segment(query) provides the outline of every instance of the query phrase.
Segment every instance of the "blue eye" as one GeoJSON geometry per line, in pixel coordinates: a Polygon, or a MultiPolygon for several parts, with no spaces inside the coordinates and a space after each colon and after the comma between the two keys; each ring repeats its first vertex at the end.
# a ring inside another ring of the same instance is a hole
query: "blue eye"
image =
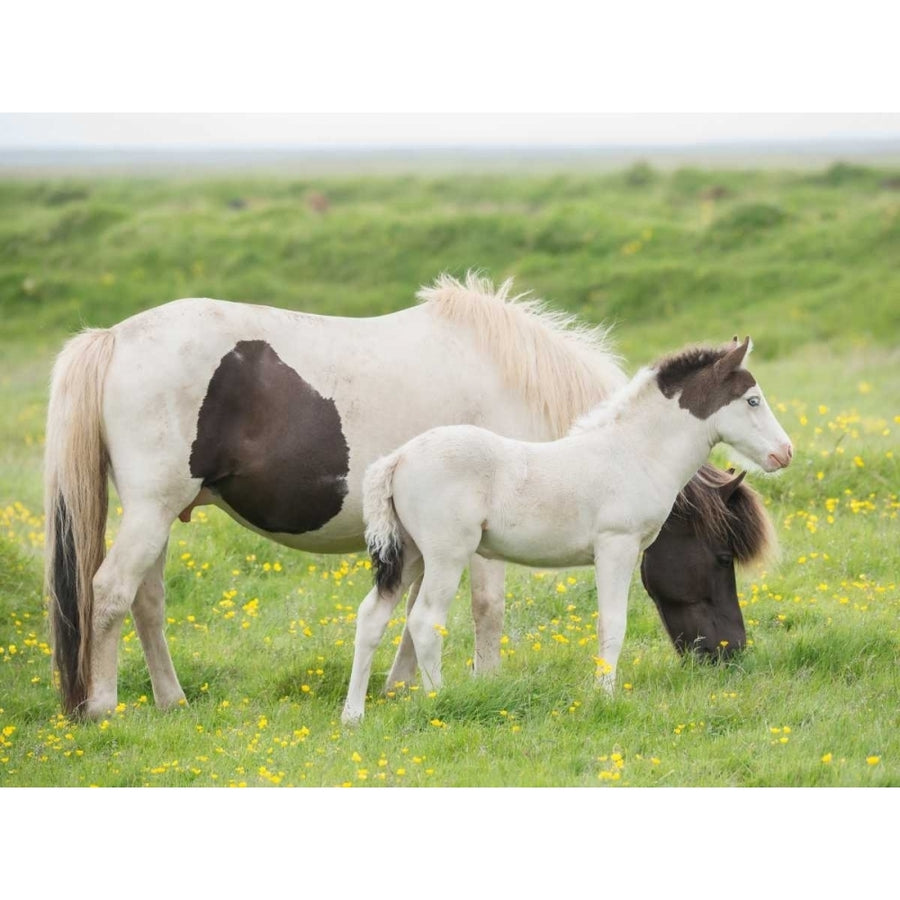
{"type": "Polygon", "coordinates": [[[757,396],[752,396],[747,398],[747,402],[751,407],[755,407],[759,406],[760,402],[760,398],[757,396]]]}

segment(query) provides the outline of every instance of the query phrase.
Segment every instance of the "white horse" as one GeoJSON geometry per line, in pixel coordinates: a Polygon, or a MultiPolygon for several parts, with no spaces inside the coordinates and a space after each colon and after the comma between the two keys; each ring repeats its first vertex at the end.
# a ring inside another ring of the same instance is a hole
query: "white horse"
{"type": "Polygon", "coordinates": [[[436,428],[417,437],[375,463],[367,470],[363,489],[367,542],[376,568],[376,585],[360,605],[351,678],[342,719],[353,723],[362,717],[374,652],[404,587],[422,576],[417,598],[406,622],[427,690],[441,687],[441,635],[462,571],[472,554],[531,566],[560,567],[595,565],[598,602],[598,680],[604,689],[612,690],[625,630],[629,582],[640,552],[653,542],[680,492],[720,440],[726,442],[768,472],[787,466],[793,454],[790,440],[770,410],[757,383],[744,366],[751,340],[718,349],[695,348],[667,358],[642,371],[612,398],[578,421],[566,437],[547,443],[524,442],[469,425],[436,428]]]}
{"type": "MultiPolygon", "coordinates": [[[[574,420],[627,381],[600,328],[588,329],[532,300],[511,297],[509,280],[496,291],[489,282],[470,275],[464,284],[446,276],[419,293],[420,305],[385,316],[358,319],[309,315],[281,309],[203,299],[180,300],[140,313],[109,329],[86,331],[69,341],[54,366],[48,414],[45,464],[46,572],[54,650],[64,710],[88,717],[103,716],[117,704],[117,651],[123,618],[130,610],[146,657],[156,704],[167,707],[185,700],[165,639],[163,571],[170,528],[177,517],[188,522],[194,505],[216,504],[245,526],[290,547],[325,553],[363,550],[362,477],[368,464],[415,435],[439,424],[472,423],[521,440],[545,441],[562,436],[574,420]],[[105,556],[108,475],[118,490],[124,514],[111,551],[105,556]]],[[[504,597],[504,564],[472,559],[472,604],[476,630],[475,667],[481,672],[499,665],[504,597]]],[[[398,652],[398,671],[416,667],[408,640],[398,652]]]]}

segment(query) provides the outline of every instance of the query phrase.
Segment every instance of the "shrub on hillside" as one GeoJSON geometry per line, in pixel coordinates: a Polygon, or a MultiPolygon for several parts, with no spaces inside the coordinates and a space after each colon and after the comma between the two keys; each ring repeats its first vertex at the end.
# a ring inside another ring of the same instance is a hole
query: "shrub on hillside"
{"type": "Polygon", "coordinates": [[[711,242],[720,246],[732,246],[753,238],[783,223],[788,216],[781,207],[766,203],[748,203],[735,206],[714,221],[707,230],[707,235],[711,242]]]}

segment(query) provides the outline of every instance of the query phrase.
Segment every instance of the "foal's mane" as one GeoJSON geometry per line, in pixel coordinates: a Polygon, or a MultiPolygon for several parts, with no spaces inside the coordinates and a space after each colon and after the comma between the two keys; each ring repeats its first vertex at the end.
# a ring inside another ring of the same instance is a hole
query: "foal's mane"
{"type": "Polygon", "coordinates": [[[621,410],[628,407],[637,398],[648,391],[648,387],[654,383],[654,370],[644,367],[633,378],[614,393],[597,404],[582,416],[575,420],[567,434],[574,435],[605,426],[610,423],[615,422],[621,410]]]}
{"type": "Polygon", "coordinates": [[[733,479],[733,474],[705,463],[679,494],[672,510],[672,515],[690,525],[700,540],[717,539],[731,545],[737,562],[744,564],[763,561],[777,555],[778,548],[776,534],[759,494],[742,481],[726,503],[717,489],[733,479]]]}
{"type": "Polygon", "coordinates": [[[496,359],[507,383],[523,393],[529,406],[550,424],[555,437],[564,436],[575,419],[626,383],[627,379],[611,349],[608,329],[601,326],[591,327],[579,322],[575,317],[548,309],[542,301],[525,294],[510,296],[513,282],[509,278],[496,289],[491,281],[470,271],[463,283],[447,274],[441,274],[431,286],[421,288],[416,296],[442,318],[471,327],[484,350],[496,359]]]}

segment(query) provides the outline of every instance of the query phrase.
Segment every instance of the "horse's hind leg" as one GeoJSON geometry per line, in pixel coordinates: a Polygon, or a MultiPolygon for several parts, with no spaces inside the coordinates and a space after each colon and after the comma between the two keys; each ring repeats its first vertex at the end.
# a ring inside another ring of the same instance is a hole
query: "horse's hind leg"
{"type": "Polygon", "coordinates": [[[460,554],[457,559],[452,556],[437,557],[430,555],[425,556],[425,572],[417,601],[409,616],[407,624],[416,650],[416,655],[422,675],[423,686],[427,690],[438,690],[442,684],[441,663],[442,640],[449,608],[468,560],[468,554],[460,554]]]}
{"type": "MultiPolygon", "coordinates": [[[[408,684],[414,680],[416,672],[417,662],[414,645],[408,627],[404,625],[399,646],[386,682],[386,690],[390,690],[399,683],[408,684]]],[[[410,588],[407,600],[406,608],[407,620],[415,603],[421,584],[421,579],[417,579],[410,588]]]]}
{"type": "Polygon", "coordinates": [[[362,602],[358,610],[353,662],[347,696],[342,715],[342,721],[347,724],[357,722],[363,717],[366,694],[374,656],[392,613],[408,585],[421,574],[421,557],[414,548],[406,547],[404,553],[406,558],[400,584],[393,591],[381,593],[375,586],[362,602]]]}
{"type": "Polygon", "coordinates": [[[126,506],[119,532],[109,553],[93,578],[94,597],[91,630],[91,686],[84,713],[90,718],[101,717],[115,708],[117,701],[117,654],[122,622],[152,567],[159,559],[165,548],[172,519],[153,506],[126,506]]]}
{"type": "Polygon", "coordinates": [[[474,666],[476,675],[496,670],[500,664],[500,651],[505,603],[505,562],[498,560],[491,560],[475,555],[471,559],[470,572],[472,603],[472,610],[475,632],[475,643],[474,666]]]}
{"type": "Polygon", "coordinates": [[[177,677],[165,637],[165,601],[164,570],[167,551],[165,547],[147,574],[138,590],[131,610],[149,670],[155,703],[163,709],[184,702],[185,696],[177,677]]]}
{"type": "MultiPolygon", "coordinates": [[[[500,664],[500,650],[505,602],[505,562],[496,560],[489,560],[474,554],[470,563],[470,574],[475,643],[474,669],[476,675],[496,670],[500,664]]],[[[415,648],[407,625],[403,630],[399,647],[386,682],[386,689],[390,689],[399,683],[411,683],[415,678],[417,663],[415,648]]],[[[410,615],[416,600],[421,584],[421,579],[411,587],[407,601],[407,620],[410,615]]]]}

